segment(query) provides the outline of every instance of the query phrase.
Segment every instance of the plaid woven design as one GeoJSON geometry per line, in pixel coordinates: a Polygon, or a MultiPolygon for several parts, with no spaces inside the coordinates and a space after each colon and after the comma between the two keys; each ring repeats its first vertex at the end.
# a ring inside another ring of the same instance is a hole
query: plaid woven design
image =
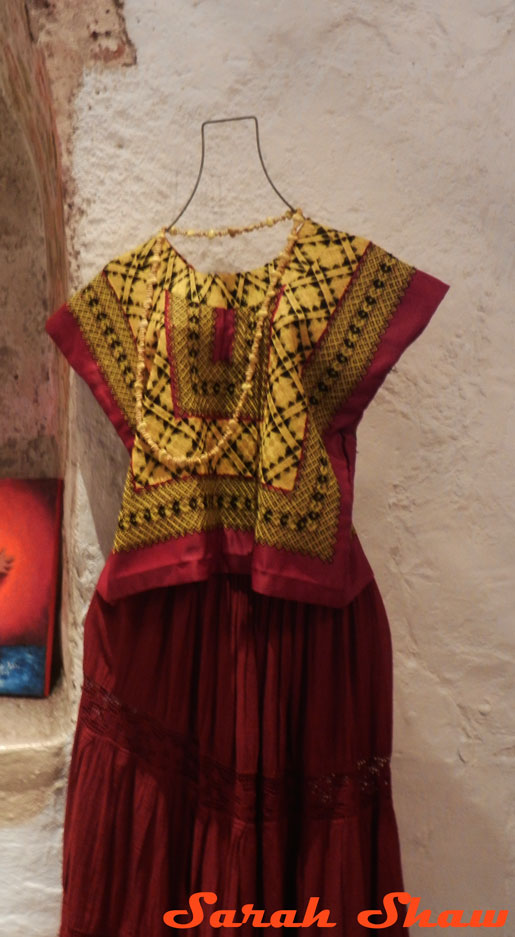
{"type": "MultiPolygon", "coordinates": [[[[113,550],[121,551],[220,526],[254,532],[255,541],[330,561],[333,557],[342,496],[322,436],[369,367],[383,335],[415,270],[368,240],[306,221],[304,225],[292,259],[282,279],[282,292],[263,333],[252,393],[247,399],[238,431],[214,465],[176,473],[154,460],[136,432],[113,550]]],[[[274,265],[249,273],[199,275],[171,248],[165,247],[146,340],[147,385],[143,403],[146,422],[160,445],[172,453],[185,456],[210,448],[219,440],[234,409],[244,377],[256,323],[255,315],[265,296],[274,265]],[[234,309],[234,342],[230,360],[214,359],[215,325],[218,307],[234,309]]],[[[132,427],[134,422],[135,337],[141,314],[155,236],[136,249],[112,261],[70,304],[93,353],[132,427]]]]}
{"type": "Polygon", "coordinates": [[[100,272],[81,290],[72,296],[68,302],[68,306],[79,323],[83,337],[131,429],[135,428],[134,385],[136,370],[136,349],[133,333],[128,321],[124,316],[119,303],[104,273],[100,272]]]}

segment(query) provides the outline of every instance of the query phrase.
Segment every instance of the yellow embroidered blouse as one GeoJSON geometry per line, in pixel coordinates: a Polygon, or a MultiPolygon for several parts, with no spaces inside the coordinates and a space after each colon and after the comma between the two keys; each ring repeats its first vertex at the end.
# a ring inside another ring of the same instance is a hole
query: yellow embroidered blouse
{"type": "MultiPolygon", "coordinates": [[[[136,431],[134,392],[137,330],[143,310],[146,280],[157,235],[109,262],[49,318],[45,327],[72,365],[87,382],[129,450],[130,460],[113,547],[97,586],[107,601],[147,588],[206,578],[210,573],[234,570],[250,574],[254,589],[267,594],[337,606],[348,603],[373,575],[352,522],[357,425],[370,401],[405,348],[421,333],[450,286],[405,262],[365,238],[328,227],[307,218],[303,224],[293,257],[280,281],[263,336],[253,389],[244,409],[239,429],[215,466],[174,471],[155,461],[136,431]]],[[[233,411],[245,373],[256,320],[273,268],[273,261],[248,272],[200,274],[170,245],[165,247],[146,340],[147,383],[143,401],[145,420],[160,445],[182,456],[211,447],[220,437],[233,411]]]]}

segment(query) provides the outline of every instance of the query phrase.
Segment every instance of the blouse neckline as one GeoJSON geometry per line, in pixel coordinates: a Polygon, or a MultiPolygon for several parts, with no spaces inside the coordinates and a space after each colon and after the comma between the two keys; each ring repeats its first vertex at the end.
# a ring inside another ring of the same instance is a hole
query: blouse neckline
{"type": "MultiPolygon", "coordinates": [[[[174,268],[180,268],[187,269],[197,286],[201,287],[209,283],[217,282],[223,286],[227,286],[228,281],[234,281],[243,278],[251,278],[255,280],[266,280],[275,269],[282,253],[286,247],[286,243],[278,255],[258,267],[244,270],[204,272],[198,269],[185,258],[169,240],[166,235],[166,244],[163,248],[163,254],[166,254],[168,262],[172,259],[174,268]]],[[[306,228],[315,224],[309,216],[305,215],[297,238],[297,245],[306,232],[306,228]]],[[[283,272],[283,276],[289,268],[294,256],[292,254],[283,272]]],[[[287,236],[291,235],[291,225],[287,236]]],[[[155,239],[160,236],[156,234],[155,239]]]]}

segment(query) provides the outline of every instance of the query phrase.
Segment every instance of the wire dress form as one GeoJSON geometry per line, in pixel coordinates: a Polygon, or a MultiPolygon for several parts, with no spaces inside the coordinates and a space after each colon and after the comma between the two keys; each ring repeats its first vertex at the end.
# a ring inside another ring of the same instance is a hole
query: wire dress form
{"type": "Polygon", "coordinates": [[[244,120],[253,120],[255,124],[256,138],[256,143],[259,157],[263,170],[268,181],[274,190],[284,203],[293,211],[293,206],[282,196],[277,187],[272,180],[266,168],[263,158],[260,144],[258,119],[253,115],[230,118],[212,119],[204,121],[201,125],[201,136],[202,140],[201,161],[198,176],[193,189],[189,197],[184,206],[174,220],[167,228],[167,230],[175,225],[180,217],[181,217],[192,200],[200,182],[204,164],[205,152],[205,136],[204,129],[206,125],[213,124],[244,120]]]}

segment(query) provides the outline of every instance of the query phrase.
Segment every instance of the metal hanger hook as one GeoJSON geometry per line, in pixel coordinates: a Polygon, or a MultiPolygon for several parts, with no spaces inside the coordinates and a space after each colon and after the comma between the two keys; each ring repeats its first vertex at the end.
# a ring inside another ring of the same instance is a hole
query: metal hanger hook
{"type": "Polygon", "coordinates": [[[175,225],[190,203],[198,187],[203,169],[205,153],[205,138],[204,129],[207,124],[211,124],[244,120],[253,120],[255,124],[257,149],[260,161],[267,179],[270,184],[282,201],[293,211],[296,209],[283,197],[275,185],[272,181],[264,163],[260,145],[258,119],[253,115],[240,116],[240,117],[213,119],[204,121],[201,126],[201,136],[202,140],[201,161],[198,176],[195,184],[190,196],[181,211],[174,220],[167,226],[166,231],[175,225]]]}

